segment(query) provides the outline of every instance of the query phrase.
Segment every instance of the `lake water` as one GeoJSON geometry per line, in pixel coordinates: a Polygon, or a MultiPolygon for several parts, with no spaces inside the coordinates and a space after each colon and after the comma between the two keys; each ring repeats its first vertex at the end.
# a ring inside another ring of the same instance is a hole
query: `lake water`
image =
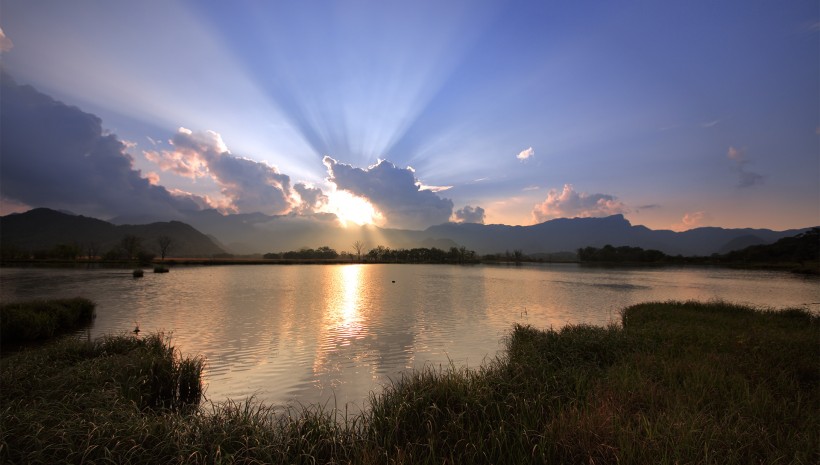
{"type": "Polygon", "coordinates": [[[590,268],[571,263],[533,266],[355,265],[236,266],[176,267],[166,274],[145,273],[143,278],[135,279],[127,269],[0,268],[0,298],[5,302],[21,299],[84,296],[97,302],[97,317],[90,331],[92,336],[131,332],[137,322],[143,332],[164,331],[182,353],[203,355],[207,361],[205,376],[208,400],[255,398],[270,404],[330,402],[328,407],[349,405],[355,411],[370,393],[408,369],[451,364],[474,367],[495,356],[514,323],[526,323],[542,329],[578,323],[601,325],[618,321],[618,311],[628,305],[653,300],[719,299],[761,307],[805,307],[817,312],[820,299],[820,279],[781,272],[703,268],[590,268]]]}

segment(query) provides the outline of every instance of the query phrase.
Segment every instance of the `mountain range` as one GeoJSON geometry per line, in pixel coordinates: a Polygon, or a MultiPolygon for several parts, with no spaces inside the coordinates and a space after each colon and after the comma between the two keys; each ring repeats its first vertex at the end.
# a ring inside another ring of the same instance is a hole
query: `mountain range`
{"type": "Polygon", "coordinates": [[[115,225],[102,220],[44,208],[37,208],[24,213],[6,215],[0,218],[0,245],[5,248],[12,247],[25,251],[36,251],[49,250],[60,244],[76,244],[84,252],[90,248],[94,248],[100,256],[118,246],[124,237],[131,235],[140,238],[144,250],[159,254],[158,237],[167,235],[171,240],[169,255],[179,257],[208,257],[226,252],[215,241],[189,225],[178,221],[158,222],[141,225],[115,225]]]}
{"type": "Polygon", "coordinates": [[[11,244],[25,249],[48,248],[60,243],[96,241],[105,250],[116,245],[125,234],[132,234],[143,238],[145,244],[155,244],[159,235],[171,236],[175,245],[170,255],[206,257],[227,252],[241,254],[279,252],[309,247],[329,246],[339,251],[351,251],[353,242],[362,241],[367,249],[382,245],[393,248],[434,247],[445,249],[455,246],[464,246],[482,255],[517,250],[530,254],[547,254],[573,251],[586,246],[601,247],[607,244],[655,249],[671,255],[708,255],[727,252],[753,245],[773,243],[779,239],[804,232],[810,228],[773,231],[768,229],[703,227],[681,232],[654,230],[638,225],[632,225],[622,214],[599,218],[556,219],[529,226],[488,225],[471,223],[445,223],[419,231],[381,228],[372,225],[341,227],[333,214],[320,214],[309,216],[272,216],[261,214],[224,215],[214,210],[190,212],[180,221],[153,221],[149,218],[115,218],[109,222],[47,209],[39,208],[28,212],[0,217],[0,239],[4,245],[11,244]],[[134,224],[143,221],[148,224],[134,224]]]}

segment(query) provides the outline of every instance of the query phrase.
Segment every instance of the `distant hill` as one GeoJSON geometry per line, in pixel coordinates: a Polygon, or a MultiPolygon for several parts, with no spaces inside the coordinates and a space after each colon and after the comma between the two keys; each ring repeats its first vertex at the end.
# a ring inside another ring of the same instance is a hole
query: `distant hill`
{"type": "Polygon", "coordinates": [[[158,222],[141,225],[115,225],[98,219],[77,215],[68,214],[45,208],[38,208],[27,212],[0,217],[0,244],[5,248],[12,247],[31,252],[51,249],[61,244],[75,244],[80,246],[84,252],[91,245],[103,254],[117,246],[126,235],[132,235],[141,239],[143,250],[159,254],[158,237],[169,236],[172,242],[170,247],[169,256],[182,257],[208,257],[226,252],[208,237],[189,225],[178,221],[158,222]]]}
{"type": "Polygon", "coordinates": [[[605,245],[638,247],[659,250],[670,255],[709,255],[720,252],[726,245],[742,237],[754,236],[758,243],[771,243],[781,238],[797,234],[808,229],[777,231],[765,229],[728,229],[713,227],[698,228],[682,232],[666,230],[652,230],[643,226],[634,226],[620,214],[602,218],[587,218],[557,219],[530,226],[484,225],[480,224],[450,223],[428,228],[425,232],[428,236],[449,238],[459,244],[482,253],[490,253],[521,248],[526,254],[574,251],[583,247],[601,247],[605,245]]]}
{"type": "MultiPolygon", "coordinates": [[[[770,244],[781,238],[804,232],[807,228],[782,231],[749,228],[731,229],[712,227],[698,228],[682,232],[667,230],[653,230],[646,227],[633,225],[621,215],[598,218],[555,219],[531,226],[512,226],[495,224],[449,223],[430,227],[422,231],[381,228],[373,225],[340,227],[333,214],[292,215],[235,214],[224,215],[213,209],[194,212],[188,212],[178,219],[217,239],[231,253],[239,254],[281,252],[308,247],[329,246],[339,251],[352,251],[352,242],[363,241],[369,249],[381,245],[393,248],[433,247],[445,249],[454,246],[464,246],[482,255],[521,250],[526,254],[552,254],[564,252],[574,253],[582,247],[627,246],[659,250],[669,255],[702,256],[731,251],[751,245],[770,244]]],[[[149,218],[129,218],[121,217],[110,220],[117,224],[145,221],[149,218]]]]}
{"type": "Polygon", "coordinates": [[[753,245],[739,250],[735,250],[725,255],[724,259],[729,262],[766,263],[801,263],[812,262],[816,264],[820,259],[820,228],[813,228],[791,237],[785,237],[771,244],[761,245],[753,245]]]}

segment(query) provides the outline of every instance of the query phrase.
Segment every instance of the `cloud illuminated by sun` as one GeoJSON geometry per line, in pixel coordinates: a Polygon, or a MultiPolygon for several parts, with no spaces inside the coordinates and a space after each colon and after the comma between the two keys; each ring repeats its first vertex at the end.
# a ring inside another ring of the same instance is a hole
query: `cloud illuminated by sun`
{"type": "Polygon", "coordinates": [[[384,222],[384,216],[376,210],[370,202],[363,198],[352,194],[344,190],[338,190],[328,195],[327,211],[336,214],[342,226],[347,226],[352,223],[359,225],[371,224],[382,225],[384,222]]]}

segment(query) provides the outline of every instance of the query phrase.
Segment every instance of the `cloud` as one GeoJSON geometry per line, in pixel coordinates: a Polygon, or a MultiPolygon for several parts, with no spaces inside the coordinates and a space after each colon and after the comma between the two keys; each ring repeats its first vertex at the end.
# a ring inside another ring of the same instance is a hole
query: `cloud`
{"type": "Polygon", "coordinates": [[[162,186],[152,184],[152,176],[146,177],[133,168],[133,158],[127,152],[126,144],[115,135],[103,131],[101,121],[97,116],[55,100],[30,86],[19,85],[5,72],[1,72],[0,125],[0,149],[3,165],[0,174],[0,196],[29,206],[44,206],[60,209],[68,209],[90,215],[108,217],[126,214],[162,216],[173,216],[181,211],[201,209],[202,198],[191,196],[176,196],[162,186]]]}
{"type": "Polygon", "coordinates": [[[570,217],[600,217],[629,212],[627,207],[614,196],[600,193],[595,194],[577,193],[570,184],[565,184],[561,192],[552,188],[543,202],[534,206],[532,213],[535,221],[540,223],[553,218],[570,217]]]}
{"type": "Polygon", "coordinates": [[[535,155],[534,148],[530,147],[526,149],[521,151],[516,157],[519,161],[524,161],[534,156],[535,155]]]}
{"type": "Polygon", "coordinates": [[[315,212],[323,210],[327,204],[329,199],[320,188],[309,186],[304,183],[298,183],[294,185],[294,189],[299,196],[300,200],[297,210],[301,213],[315,212]]]}
{"type": "Polygon", "coordinates": [[[738,176],[738,187],[745,188],[764,183],[764,176],[748,169],[749,160],[746,158],[744,150],[730,146],[727,152],[727,158],[735,162],[734,168],[738,176]]]}
{"type": "Polygon", "coordinates": [[[705,211],[697,211],[693,212],[689,212],[685,213],[680,222],[672,225],[670,229],[677,231],[684,231],[696,228],[704,225],[711,217],[705,211]]]}
{"type": "Polygon", "coordinates": [[[1,27],[0,29],[0,52],[6,52],[10,51],[13,47],[13,44],[10,38],[7,37],[3,31],[1,27]]]}
{"type": "Polygon", "coordinates": [[[485,211],[482,207],[478,206],[474,208],[468,205],[454,212],[454,217],[456,222],[469,223],[475,223],[484,224],[485,218],[485,211]]]}
{"type": "Polygon", "coordinates": [[[170,141],[172,150],[144,152],[146,158],[155,163],[163,170],[194,179],[207,176],[213,179],[220,188],[221,193],[225,198],[222,210],[240,213],[262,212],[268,214],[281,214],[290,212],[292,209],[314,211],[307,206],[319,203],[323,195],[319,189],[316,193],[305,185],[294,191],[289,176],[280,173],[276,167],[248,158],[236,156],[230,152],[219,134],[213,131],[200,131],[196,132],[181,127],[170,141]],[[305,204],[303,194],[309,198],[309,204],[305,204]]]}
{"type": "Polygon", "coordinates": [[[366,169],[356,168],[327,156],[322,159],[329,173],[328,181],[333,182],[338,188],[367,199],[385,218],[387,226],[396,228],[423,229],[432,225],[448,222],[453,210],[453,201],[442,198],[432,191],[420,189],[421,182],[416,179],[414,171],[410,168],[400,169],[388,161],[382,160],[366,169]]]}

